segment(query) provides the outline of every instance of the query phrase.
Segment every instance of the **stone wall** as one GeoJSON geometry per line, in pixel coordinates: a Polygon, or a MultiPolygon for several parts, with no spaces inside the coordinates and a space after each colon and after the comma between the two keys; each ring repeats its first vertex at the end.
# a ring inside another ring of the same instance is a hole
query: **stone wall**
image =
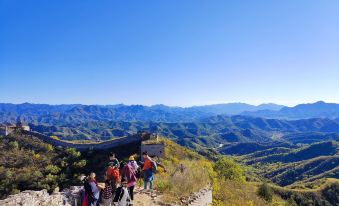
{"type": "Polygon", "coordinates": [[[37,132],[29,131],[23,131],[25,134],[34,136],[45,142],[54,146],[68,147],[75,148],[80,151],[86,151],[91,149],[94,150],[107,150],[121,146],[132,143],[141,143],[141,138],[137,135],[133,135],[125,137],[114,139],[112,140],[99,143],[83,144],[68,142],[55,139],[52,138],[48,136],[37,132]]]}
{"type": "Polygon", "coordinates": [[[165,148],[164,144],[160,143],[158,144],[141,144],[141,155],[143,152],[147,152],[149,156],[154,157],[152,156],[163,157],[165,155],[164,152],[164,148],[165,148]]]}

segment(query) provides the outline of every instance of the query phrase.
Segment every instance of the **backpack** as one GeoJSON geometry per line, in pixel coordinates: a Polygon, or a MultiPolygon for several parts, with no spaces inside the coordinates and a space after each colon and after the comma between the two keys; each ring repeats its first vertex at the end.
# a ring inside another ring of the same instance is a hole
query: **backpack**
{"type": "Polygon", "coordinates": [[[157,171],[157,163],[156,162],[152,160],[151,162],[152,166],[152,168],[151,168],[153,173],[156,173],[157,171]]]}

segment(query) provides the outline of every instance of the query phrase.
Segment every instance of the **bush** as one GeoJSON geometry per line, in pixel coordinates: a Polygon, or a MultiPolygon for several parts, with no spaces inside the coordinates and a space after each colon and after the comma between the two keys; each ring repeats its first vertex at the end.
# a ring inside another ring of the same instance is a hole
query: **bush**
{"type": "Polygon", "coordinates": [[[244,170],[240,167],[241,166],[234,161],[234,160],[227,157],[222,157],[218,159],[214,166],[214,169],[217,173],[219,178],[220,178],[224,180],[233,180],[237,181],[244,182],[245,180],[244,170]]]}
{"type": "Polygon", "coordinates": [[[16,150],[17,149],[19,148],[19,145],[17,141],[13,141],[9,142],[9,147],[16,150]]]}
{"type": "Polygon", "coordinates": [[[273,192],[271,188],[269,187],[267,183],[263,183],[259,188],[258,191],[258,195],[265,200],[269,202],[272,202],[273,196],[273,192]]]}

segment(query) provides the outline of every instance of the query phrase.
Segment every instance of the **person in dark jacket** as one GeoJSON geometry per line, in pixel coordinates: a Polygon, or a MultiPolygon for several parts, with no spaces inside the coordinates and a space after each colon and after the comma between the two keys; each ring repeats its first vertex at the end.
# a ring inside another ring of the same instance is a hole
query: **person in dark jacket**
{"type": "Polygon", "coordinates": [[[122,186],[118,187],[115,194],[114,201],[115,206],[129,206],[131,201],[129,193],[127,186],[127,180],[124,178],[122,178],[122,186]]]}

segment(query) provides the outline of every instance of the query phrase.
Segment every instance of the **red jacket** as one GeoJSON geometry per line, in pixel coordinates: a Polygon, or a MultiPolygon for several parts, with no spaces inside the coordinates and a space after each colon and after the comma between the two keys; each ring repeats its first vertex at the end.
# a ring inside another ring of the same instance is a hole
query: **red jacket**
{"type": "Polygon", "coordinates": [[[108,179],[114,178],[114,179],[116,183],[119,182],[120,175],[119,174],[119,170],[116,168],[112,168],[114,167],[109,166],[106,172],[106,175],[108,179]]]}
{"type": "Polygon", "coordinates": [[[152,168],[152,164],[151,160],[147,157],[146,159],[145,157],[143,168],[143,170],[147,170],[151,168],[152,168]]]}

